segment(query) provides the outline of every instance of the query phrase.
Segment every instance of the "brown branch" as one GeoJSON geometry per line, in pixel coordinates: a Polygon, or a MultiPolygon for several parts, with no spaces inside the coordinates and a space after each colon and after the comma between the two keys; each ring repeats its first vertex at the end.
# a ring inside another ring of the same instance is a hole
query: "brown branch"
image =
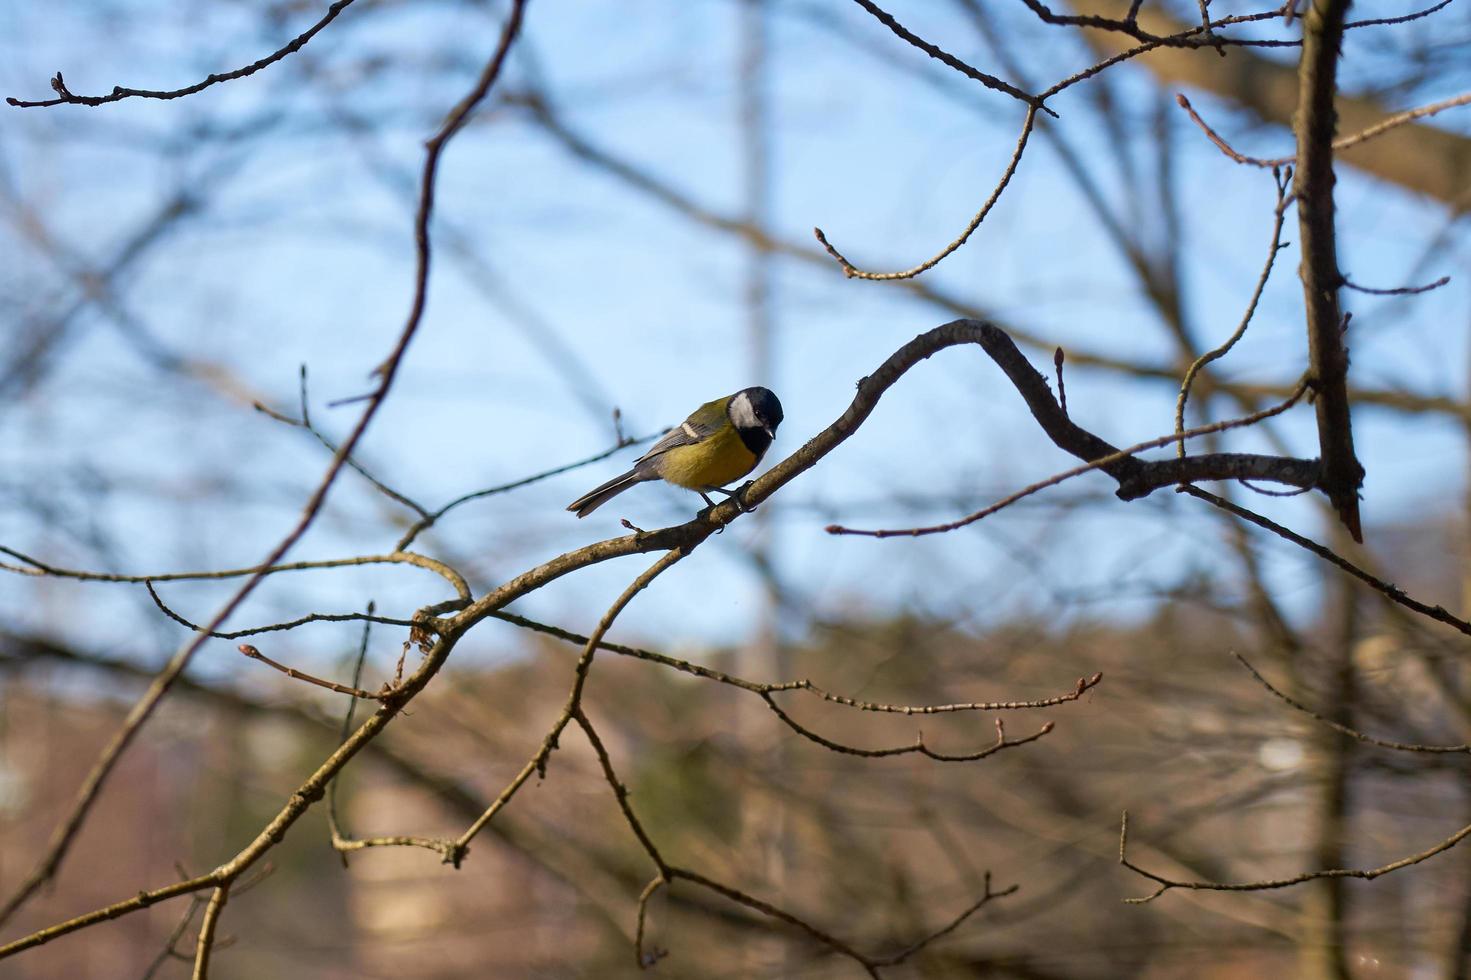
{"type": "Polygon", "coordinates": [[[1374,26],[1397,25],[1403,24],[1429,16],[1448,6],[1454,0],[1438,0],[1440,1],[1426,8],[1404,15],[1349,22],[1344,25],[1345,30],[1374,26]]]}
{"type": "Polygon", "coordinates": [[[960,913],[947,924],[895,954],[875,961],[875,965],[884,966],[898,965],[937,940],[951,933],[977,912],[993,900],[1011,895],[1019,890],[1020,884],[1013,884],[1000,891],[992,891],[991,872],[986,870],[983,875],[983,894],[979,899],[960,913]]]}
{"type": "Polygon", "coordinates": [[[191,980],[207,980],[210,957],[214,947],[218,921],[229,896],[230,882],[225,882],[216,886],[206,906],[199,933],[193,970],[191,980]]]}
{"type": "Polygon", "coordinates": [[[1239,883],[1176,880],[1157,875],[1130,862],[1126,856],[1128,823],[1128,812],[1124,811],[1121,822],[1119,850],[1119,861],[1124,867],[1158,884],[1156,890],[1147,896],[1125,899],[1128,904],[1146,904],[1172,889],[1237,892],[1282,889],[1318,879],[1356,878],[1370,880],[1425,861],[1454,847],[1471,834],[1471,825],[1467,825],[1435,845],[1418,853],[1373,869],[1330,869],[1303,873],[1292,877],[1239,883]]]}
{"type": "Polygon", "coordinates": [[[1300,268],[1307,316],[1309,374],[1314,390],[1322,468],[1319,482],[1355,542],[1363,541],[1357,502],[1365,471],[1355,456],[1347,390],[1348,355],[1343,336],[1344,322],[1337,295],[1342,278],[1337,259],[1333,188],[1335,180],[1332,145],[1337,118],[1334,103],[1340,45],[1349,0],[1313,0],[1304,18],[1303,50],[1299,70],[1300,89],[1296,123],[1298,165],[1294,185],[1300,229],[1302,259],[1300,268]]]}
{"type": "Polygon", "coordinates": [[[1268,681],[1239,653],[1232,651],[1233,655],[1261,686],[1284,703],[1341,733],[1364,743],[1394,750],[1421,753],[1471,753],[1471,742],[1455,745],[1432,745],[1401,742],[1381,739],[1368,735],[1349,726],[1324,716],[1276,688],[1268,681]]]}
{"type": "MultiPolygon", "coordinates": [[[[259,564],[261,570],[276,566],[314,522],[345,463],[362,438],[390,390],[408,348],[422,320],[428,282],[430,255],[428,233],[438,161],[448,140],[457,132],[496,80],[520,26],[526,0],[514,0],[494,54],[487,63],[474,89],[452,109],[438,133],[428,142],[419,211],[416,217],[417,270],[414,303],[391,353],[377,370],[379,381],[366,407],[305,505],[296,524],[259,564]]],[[[108,775],[129,744],[207,639],[247,598],[268,573],[258,570],[225,602],[204,628],[170,658],[104,749],[79,790],[68,818],[59,825],[35,869],[0,910],[2,924],[55,873],[108,775]]],[[[292,823],[311,802],[303,798],[298,808],[293,804],[277,818],[292,823]]],[[[275,841],[269,840],[258,852],[247,848],[248,861],[240,870],[257,859],[275,841]]],[[[233,880],[233,874],[210,882],[217,885],[233,880]]],[[[0,952],[27,947],[13,943],[0,952]]]]}
{"type": "Polygon", "coordinates": [[[1040,98],[1029,94],[1002,80],[973,67],[951,54],[912,33],[893,17],[870,0],[854,0],[865,10],[897,36],[942,63],[991,89],[1008,95],[1024,103],[1034,110],[1040,110],[1056,118],[1058,113],[1045,106],[1040,98]]]}
{"type": "Polygon", "coordinates": [[[335,0],[321,19],[283,46],[265,57],[243,67],[222,74],[211,74],[198,83],[175,90],[144,90],[116,86],[108,96],[77,96],[66,88],[61,72],[57,72],[51,81],[51,86],[59,95],[55,99],[36,101],[23,101],[9,96],[5,101],[11,106],[21,108],[47,107],[65,104],[90,106],[94,107],[131,98],[141,98],[165,100],[178,98],[194,94],[216,84],[249,76],[285,58],[300,49],[329,24],[355,0],[335,0]]]}
{"type": "MultiPolygon", "coordinates": [[[[1341,151],[1355,146],[1415,120],[1435,115],[1445,110],[1471,103],[1471,92],[1452,98],[1395,114],[1356,133],[1334,139],[1331,145],[1334,151],[1341,151]]],[[[1183,93],[1178,93],[1175,99],[1213,144],[1232,160],[1238,163],[1267,169],[1292,165],[1297,161],[1295,155],[1267,159],[1254,157],[1239,153],[1229,143],[1204,121],[1183,93]]]]}
{"type": "Polygon", "coordinates": [[[648,883],[639,896],[637,911],[634,950],[637,965],[641,969],[645,969],[655,964],[660,959],[667,955],[667,951],[655,947],[645,954],[644,947],[644,938],[646,929],[647,907],[649,902],[660,888],[669,882],[662,871],[648,883]]]}
{"type": "Polygon", "coordinates": [[[386,688],[377,695],[356,687],[346,686],[305,673],[280,663],[264,655],[255,646],[243,644],[238,647],[239,652],[248,658],[260,661],[294,679],[318,686],[334,692],[365,700],[379,700],[384,697],[391,696],[391,690],[386,688]]]}
{"type": "MultiPolygon", "coordinates": [[[[753,693],[760,694],[805,691],[825,701],[862,711],[901,714],[908,716],[969,712],[1003,711],[1048,708],[1077,700],[1103,680],[1101,672],[1078,680],[1073,690],[1067,693],[1039,699],[918,705],[888,704],[861,700],[828,692],[807,679],[781,682],[757,682],[685,660],[648,650],[599,640],[598,648],[621,655],[654,663],[753,693]]],[[[491,617],[528,629],[584,646],[589,638],[561,628],[498,610],[491,617]]]]}
{"type": "Polygon", "coordinates": [[[161,966],[171,958],[179,956],[176,947],[187,931],[194,917],[208,900],[196,894],[191,900],[189,907],[167,939],[162,949],[141,975],[140,980],[152,980],[161,966]]]}
{"type": "Polygon", "coordinates": [[[814,234],[823,247],[841,266],[846,277],[874,281],[889,281],[913,278],[933,268],[964,244],[985,219],[999,199],[1015,173],[1035,123],[1037,108],[1029,107],[1013,154],[999,181],[988,198],[960,235],[933,257],[912,268],[901,272],[879,273],[858,270],[829,242],[821,228],[814,228],[814,234]]]}
{"type": "Polygon", "coordinates": [[[684,550],[675,547],[650,566],[632,582],[609,608],[587,640],[574,668],[574,681],[563,708],[547,733],[538,750],[491,804],[454,842],[452,851],[446,855],[446,861],[458,867],[472,839],[505,807],[534,772],[543,775],[551,754],[558,746],[559,739],[566,726],[579,714],[585,682],[598,646],[616,618],[632,599],[659,575],[689,554],[684,550]]]}
{"type": "Polygon", "coordinates": [[[1042,22],[1056,26],[1073,26],[1126,35],[1144,43],[1133,54],[1163,46],[1189,48],[1214,47],[1219,53],[1224,45],[1285,47],[1294,46],[1301,42],[1289,40],[1257,39],[1242,39],[1223,37],[1215,33],[1216,29],[1237,24],[1275,19],[1281,16],[1282,7],[1253,14],[1232,16],[1212,21],[1204,2],[1200,4],[1201,22],[1192,28],[1170,35],[1153,34],[1139,27],[1138,15],[1142,0],[1132,3],[1125,17],[1118,19],[1091,14],[1059,15],[1038,0],[1021,0],[1042,22]]]}
{"type": "Polygon", "coordinates": [[[1054,729],[1054,723],[1048,722],[1031,735],[1016,739],[1008,739],[1005,734],[1003,721],[999,718],[995,721],[996,741],[986,748],[970,753],[953,754],[937,752],[926,745],[922,732],[909,744],[878,749],[866,749],[831,740],[802,725],[779,707],[770,695],[762,695],[763,699],[772,712],[795,733],[816,744],[833,752],[865,758],[884,758],[916,753],[937,762],[970,762],[982,760],[998,752],[1039,740],[1054,729]]]}
{"type": "Polygon", "coordinates": [[[1347,288],[1370,295],[1391,296],[1414,295],[1429,292],[1447,285],[1451,280],[1450,276],[1446,275],[1427,284],[1416,286],[1385,288],[1376,288],[1363,286],[1350,281],[1345,275],[1342,279],[1342,285],[1347,288]]]}
{"type": "Polygon", "coordinates": [[[1307,550],[1358,579],[1396,603],[1428,618],[1450,626],[1471,637],[1471,623],[1452,614],[1439,605],[1431,606],[1412,598],[1397,586],[1373,575],[1329,549],[1259,514],[1209,492],[1188,485],[1177,488],[1179,492],[1190,494],[1275,534],[1307,550]]]}
{"type": "Polygon", "coordinates": [[[271,632],[289,631],[304,625],[319,622],[360,622],[416,628],[422,625],[421,620],[406,620],[361,613],[345,613],[341,614],[313,613],[288,621],[232,631],[206,631],[204,627],[190,621],[167,605],[151,582],[145,581],[145,588],[157,607],[168,618],[191,631],[204,634],[211,638],[230,640],[271,632]]]}
{"type": "MultiPolygon", "coordinates": [[[[252,407],[257,411],[276,421],[295,428],[300,428],[312,436],[330,453],[335,454],[339,448],[311,422],[308,392],[308,370],[306,364],[301,364],[299,371],[299,402],[301,417],[297,419],[270,408],[260,401],[253,402],[252,407]]],[[[415,512],[421,519],[428,516],[428,510],[411,498],[389,486],[374,475],[363,465],[349,456],[346,464],[361,476],[372,486],[389,499],[415,512]]]]}
{"type": "Polygon", "coordinates": [[[865,530],[833,524],[824,529],[829,533],[881,538],[946,533],[973,524],[1031,495],[1100,468],[1120,483],[1115,495],[1124,500],[1138,499],[1163,486],[1185,484],[1198,479],[1267,479],[1307,489],[1317,486],[1317,461],[1246,454],[1219,453],[1155,461],[1138,461],[1133,454],[1187,438],[1252,425],[1290,409],[1306,391],[1302,382],[1288,400],[1245,417],[1215,423],[1161,437],[1118,450],[1065,419],[1051,396],[1026,398],[1035,416],[1060,448],[1083,458],[1100,449],[1104,452],[1084,464],[1032,484],[980,510],[948,523],[909,528],[865,530]],[[1059,417],[1071,428],[1058,426],[1059,417]]]}
{"type": "Polygon", "coordinates": [[[426,514],[406,531],[395,547],[395,552],[400,552],[407,547],[425,530],[432,526],[450,511],[468,502],[507,492],[604,460],[625,448],[651,441],[657,435],[650,435],[638,438],[621,437],[613,447],[595,455],[496,486],[465,494],[452,500],[435,511],[426,514]]]}
{"type": "Polygon", "coordinates": [[[1183,458],[1185,454],[1184,423],[1187,400],[1196,377],[1204,367],[1226,355],[1244,335],[1252,319],[1274,266],[1276,256],[1284,247],[1281,236],[1286,210],[1291,200],[1287,190],[1291,172],[1283,173],[1275,169],[1273,174],[1277,195],[1269,252],[1238,326],[1222,345],[1203,354],[1192,362],[1185,375],[1177,399],[1175,414],[1175,429],[1181,436],[1178,445],[1178,456],[1183,458]]]}
{"type": "Polygon", "coordinates": [[[6,554],[24,563],[28,568],[0,564],[0,569],[29,576],[66,578],[81,581],[142,584],[181,581],[219,580],[249,576],[266,576],[288,571],[315,570],[375,564],[407,564],[433,572],[446,580],[460,598],[468,599],[471,593],[468,584],[460,573],[448,564],[421,554],[399,550],[383,555],[354,556],[349,558],[265,564],[223,570],[144,574],[104,573],[64,568],[52,565],[0,544],[0,554],[6,554]]]}

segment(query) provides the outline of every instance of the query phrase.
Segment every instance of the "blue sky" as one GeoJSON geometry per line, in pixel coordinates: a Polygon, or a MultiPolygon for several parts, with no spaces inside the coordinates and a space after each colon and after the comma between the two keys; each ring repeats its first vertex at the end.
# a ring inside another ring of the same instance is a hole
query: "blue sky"
{"type": "MultiPolygon", "coordinates": [[[[283,410],[294,407],[299,364],[309,365],[316,420],[339,437],[354,416],[324,402],[361,392],[401,326],[412,286],[411,218],[395,181],[415,176],[424,139],[494,46],[498,5],[375,5],[363,0],[292,61],[183,101],[6,112],[0,139],[2,183],[78,256],[105,258],[178,188],[198,188],[203,205],[121,278],[121,306],[169,348],[225,366],[283,410]],[[261,144],[199,137],[198,130],[256,124],[282,116],[261,144]],[[343,131],[344,116],[380,126],[366,137],[343,131]]],[[[361,457],[385,480],[428,505],[597,452],[612,443],[612,405],[639,434],[676,422],[698,403],[753,382],[743,304],[745,249],[578,162],[503,106],[484,111],[447,152],[440,186],[437,254],[428,317],[361,457]],[[575,384],[544,354],[546,336],[573,349],[591,380],[575,384]],[[451,240],[469,243],[476,261],[457,259],[451,240]]],[[[1102,593],[1062,615],[1138,616],[1151,607],[1145,592],[1228,561],[1215,520],[1167,491],[1132,505],[1108,501],[1112,483],[1095,474],[961,533],[915,541],[831,539],[824,524],[904,525],[954,517],[1075,462],[1047,443],[999,372],[979,352],[949,351],[920,366],[888,396],[860,434],[773,500],[767,532],[800,609],[813,619],[916,609],[986,628],[1019,611],[1057,610],[1057,595],[1102,593]]],[[[139,571],[250,564],[287,528],[327,457],[304,436],[183,379],[162,380],[108,315],[87,311],[55,370],[27,396],[0,409],[0,463],[20,489],[59,508],[49,530],[19,505],[0,511],[0,542],[71,564],[139,571]],[[100,478],[115,490],[99,507],[84,492],[100,478]]],[[[807,246],[816,224],[860,267],[907,268],[951,240],[990,191],[1011,153],[1022,117],[1019,104],[980,89],[902,44],[851,4],[779,4],[769,20],[773,230],[807,246]]],[[[740,214],[736,4],[531,4],[525,50],[503,85],[541,76],[569,126],[720,213],[740,214]]],[[[968,243],[925,279],[1050,344],[1165,364],[1175,356],[1164,328],[1039,132],[1000,204],[968,243]]],[[[1449,287],[1410,301],[1351,295],[1355,381],[1465,397],[1468,292],[1466,228],[1455,225],[1428,263],[1418,261],[1449,220],[1443,208],[1343,170],[1337,192],[1345,271],[1372,286],[1457,276],[1449,287]]],[[[183,83],[259,56],[308,22],[308,9],[264,26],[245,8],[163,3],[0,8],[0,89],[35,98],[58,67],[76,92],[183,83]]],[[[912,335],[953,317],[891,285],[846,280],[836,271],[778,259],[774,265],[775,365],[771,380],[788,413],[772,455],[781,458],[843,411],[857,381],[912,335]]],[[[1203,344],[1231,333],[1265,255],[1273,195],[1270,176],[1233,165],[1172,110],[1189,314],[1203,344]]],[[[648,528],[690,516],[697,497],[645,486],[579,523],[562,506],[627,463],[619,458],[460,510],[424,546],[458,560],[481,589],[565,549],[619,532],[619,515],[648,528]]],[[[761,595],[747,558],[755,529],[745,522],[710,543],[627,612],[616,632],[674,646],[743,640],[760,617],[761,595]]],[[[1457,509],[1464,494],[1465,436],[1455,425],[1363,409],[1355,417],[1369,528],[1457,509]]],[[[98,585],[54,589],[12,579],[0,590],[0,615],[20,625],[58,630],[89,647],[162,653],[181,638],[139,592],[98,585]]],[[[440,597],[419,571],[321,572],[272,583],[234,620],[237,625],[377,602],[392,615],[440,597]]],[[[1296,248],[1284,252],[1254,325],[1219,375],[1252,382],[1292,382],[1305,364],[1296,248]]],[[[1174,390],[1070,368],[1068,404],[1080,422],[1120,446],[1170,431],[1174,390]]],[[[392,508],[349,474],[297,558],[384,551],[393,543],[392,508]]],[[[51,314],[75,293],[36,246],[8,229],[0,302],[11,325],[51,314]]],[[[1057,100],[1054,128],[1083,152],[1125,224],[1150,227],[1159,214],[1128,207],[1121,170],[1081,87],[1057,100]]],[[[557,583],[522,608],[587,630],[643,561],[628,558],[557,583]]],[[[1115,70],[1135,167],[1153,172],[1149,127],[1159,91],[1139,68],[1115,70]]],[[[1084,64],[1077,46],[1007,11],[1030,75],[1051,81],[1084,64]]],[[[945,4],[893,3],[898,17],[984,68],[990,55],[945,4]]],[[[1198,109],[1250,152],[1289,152],[1287,132],[1254,126],[1232,107],[1191,92],[1198,109]]],[[[1269,546],[1274,577],[1309,610],[1319,571],[1308,557],[1269,546]]],[[[1321,512],[1308,501],[1254,498],[1250,505],[1316,536],[1321,512]]],[[[350,646],[352,631],[334,627],[276,642],[305,654],[350,646]]],[[[167,595],[199,619],[224,595],[219,586],[174,586],[167,595]]],[[[1313,454],[1312,412],[1301,407],[1277,428],[1294,452],[1313,454]]],[[[514,648],[514,636],[490,632],[466,654],[494,657],[514,648]]],[[[1471,132],[1471,112],[1434,120],[1434,125],[1471,132]]],[[[1457,94],[1451,89],[1406,93],[1404,106],[1457,94]]],[[[1368,38],[1348,58],[1380,58],[1368,38]]],[[[1230,445],[1263,449],[1249,433],[1230,445]]]]}

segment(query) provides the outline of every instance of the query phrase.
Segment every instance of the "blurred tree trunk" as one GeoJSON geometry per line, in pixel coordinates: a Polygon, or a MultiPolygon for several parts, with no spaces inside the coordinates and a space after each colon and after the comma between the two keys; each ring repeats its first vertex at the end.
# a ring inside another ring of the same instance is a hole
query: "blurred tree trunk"
{"type": "MultiPolygon", "coordinates": [[[[1350,866],[1346,848],[1351,808],[1352,741],[1324,724],[1312,724],[1308,731],[1307,771],[1314,796],[1309,808],[1310,867],[1318,870],[1350,866]]],[[[1308,672],[1320,678],[1315,691],[1299,692],[1303,701],[1319,704],[1323,715],[1340,724],[1352,727],[1356,692],[1353,657],[1360,627],[1355,584],[1346,577],[1331,573],[1327,584],[1334,594],[1332,615],[1338,620],[1322,648],[1319,670],[1308,672]]],[[[1345,878],[1323,878],[1308,883],[1302,904],[1299,949],[1300,976],[1305,980],[1344,980],[1352,976],[1348,963],[1345,929],[1348,897],[1345,878]]],[[[1335,548],[1353,549],[1346,530],[1337,528],[1335,548]]]]}

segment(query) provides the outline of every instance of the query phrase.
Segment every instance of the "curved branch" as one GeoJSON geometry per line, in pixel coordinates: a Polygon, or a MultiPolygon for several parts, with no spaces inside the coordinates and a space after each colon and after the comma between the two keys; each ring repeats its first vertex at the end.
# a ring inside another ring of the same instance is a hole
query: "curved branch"
{"type": "Polygon", "coordinates": [[[1286,411],[1299,400],[1307,388],[1301,381],[1288,400],[1251,415],[1160,437],[1119,450],[1071,422],[1051,396],[1044,378],[1030,367],[1003,332],[991,328],[996,334],[980,342],[1012,378],[1038,421],[1057,446],[1089,462],[1028,486],[956,521],[913,528],[862,530],[835,524],[826,527],[828,533],[883,538],[901,536],[915,537],[952,531],[979,521],[1039,491],[1100,468],[1120,483],[1115,495],[1124,500],[1139,499],[1166,485],[1187,485],[1191,480],[1266,479],[1306,489],[1318,486],[1318,461],[1250,454],[1219,453],[1154,461],[1138,461],[1133,454],[1186,438],[1252,425],[1286,411]]]}
{"type": "Polygon", "coordinates": [[[164,582],[218,580],[251,576],[266,576],[288,571],[316,570],[375,564],[407,564],[433,572],[450,584],[460,598],[469,599],[471,594],[468,584],[459,572],[444,562],[418,553],[397,550],[391,554],[285,563],[265,563],[248,567],[220,570],[149,574],[118,574],[69,569],[52,565],[0,544],[0,552],[26,564],[24,568],[0,563],[0,569],[19,574],[40,577],[56,577],[82,581],[143,584],[164,582]]]}
{"type": "Polygon", "coordinates": [[[1177,491],[1189,494],[1273,533],[1307,550],[1358,579],[1396,603],[1430,619],[1450,626],[1471,637],[1471,623],[1454,615],[1441,606],[1431,606],[1413,598],[1397,586],[1373,575],[1324,546],[1235,503],[1190,485],[1182,485],[1177,491]]]}
{"type": "Polygon", "coordinates": [[[1435,745],[1401,742],[1376,738],[1322,715],[1278,689],[1268,681],[1239,653],[1232,651],[1232,655],[1252,676],[1267,691],[1291,707],[1343,734],[1366,744],[1399,751],[1435,754],[1460,754],[1471,753],[1471,742],[1454,745],[1435,745]]]}
{"type": "Polygon", "coordinates": [[[911,754],[918,754],[935,761],[946,762],[967,762],[978,761],[1003,750],[1036,741],[1050,733],[1056,725],[1049,721],[1031,735],[1016,739],[1007,739],[1003,722],[999,717],[995,722],[997,736],[995,742],[984,749],[969,753],[949,754],[935,751],[926,744],[922,733],[917,735],[914,742],[906,745],[877,749],[866,749],[831,740],[800,724],[778,706],[769,693],[761,696],[773,713],[795,733],[833,752],[867,758],[883,758],[911,754]]]}
{"type": "Polygon", "coordinates": [[[919,275],[933,268],[964,244],[985,219],[999,199],[1015,173],[1035,123],[1037,108],[1029,107],[1013,154],[1001,178],[984,204],[960,235],[937,254],[919,265],[905,271],[886,273],[867,272],[856,268],[829,242],[821,228],[814,228],[814,235],[827,252],[839,263],[847,277],[873,281],[887,281],[909,279],[919,275]]]}
{"type": "Polygon", "coordinates": [[[1226,883],[1169,879],[1139,867],[1128,860],[1126,855],[1128,824],[1128,814],[1125,810],[1121,820],[1119,852],[1119,864],[1158,884],[1156,890],[1147,896],[1125,899],[1128,904],[1145,904],[1173,889],[1238,892],[1272,890],[1290,887],[1316,879],[1333,878],[1355,878],[1370,880],[1425,861],[1454,847],[1471,834],[1470,824],[1428,849],[1382,866],[1370,869],[1332,869],[1309,872],[1287,878],[1238,883],[1226,883]]]}
{"type": "Polygon", "coordinates": [[[870,0],[854,0],[865,10],[897,36],[940,62],[991,89],[1008,95],[1026,104],[1034,110],[1041,110],[1056,118],[1058,113],[1045,106],[1040,98],[1029,94],[1002,80],[975,68],[935,45],[912,33],[893,17],[870,0]]]}
{"type": "Polygon", "coordinates": [[[5,100],[11,107],[24,108],[48,107],[65,104],[94,107],[131,98],[167,100],[191,95],[219,83],[249,76],[281,60],[300,49],[350,5],[355,0],[334,0],[325,15],[307,30],[267,56],[241,68],[221,74],[211,74],[198,83],[175,90],[143,90],[116,86],[108,96],[78,96],[68,90],[59,71],[53,78],[50,85],[59,95],[55,99],[36,101],[25,101],[10,97],[5,100]]]}

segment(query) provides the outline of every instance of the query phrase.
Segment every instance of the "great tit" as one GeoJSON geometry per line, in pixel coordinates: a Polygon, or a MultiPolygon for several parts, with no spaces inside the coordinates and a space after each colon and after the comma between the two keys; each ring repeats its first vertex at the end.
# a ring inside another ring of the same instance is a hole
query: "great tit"
{"type": "Polygon", "coordinates": [[[708,504],[713,504],[706,491],[717,491],[734,495],[723,486],[746,475],[754,469],[770,445],[783,418],[782,406],[774,393],[763,387],[750,387],[703,405],[678,426],[669,431],[627,471],[572,502],[566,509],[582,518],[619,493],[641,482],[659,479],[698,492],[708,504]]]}

